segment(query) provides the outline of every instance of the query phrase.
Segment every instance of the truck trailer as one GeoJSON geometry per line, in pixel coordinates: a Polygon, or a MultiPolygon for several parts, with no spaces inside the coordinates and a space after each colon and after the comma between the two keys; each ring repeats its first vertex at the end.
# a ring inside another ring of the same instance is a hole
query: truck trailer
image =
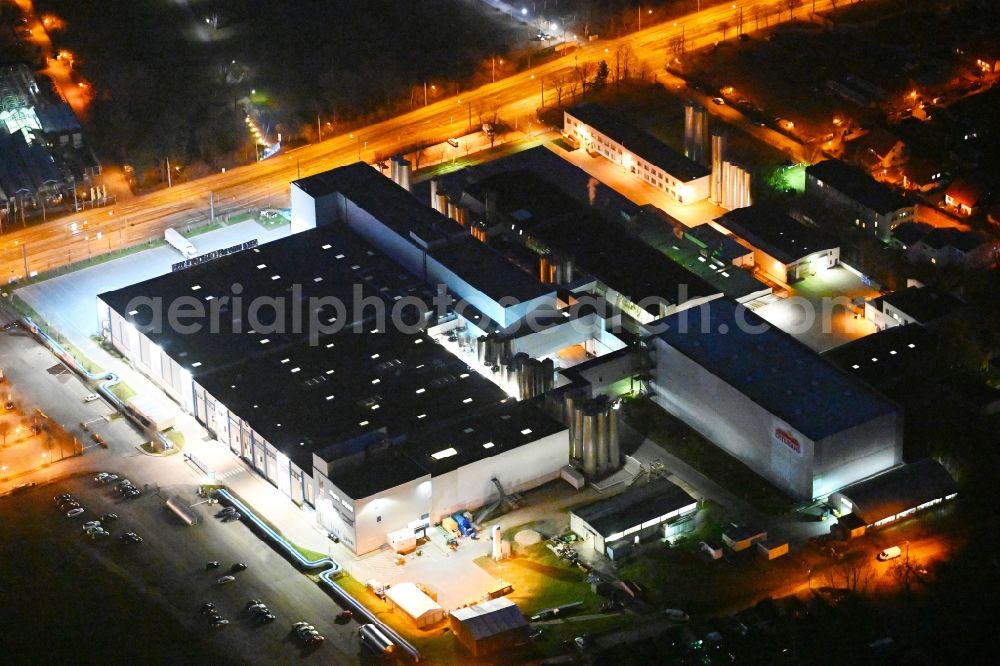
{"type": "Polygon", "coordinates": [[[164,233],[165,241],[181,253],[187,259],[193,258],[197,255],[197,251],[194,245],[186,238],[174,229],[167,228],[164,233]]]}

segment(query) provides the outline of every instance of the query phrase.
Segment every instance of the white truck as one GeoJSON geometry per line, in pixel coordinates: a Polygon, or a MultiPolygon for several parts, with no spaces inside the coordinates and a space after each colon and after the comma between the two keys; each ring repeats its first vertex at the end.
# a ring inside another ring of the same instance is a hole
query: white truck
{"type": "Polygon", "coordinates": [[[186,238],[174,229],[169,228],[165,230],[164,235],[166,242],[180,252],[187,259],[193,258],[197,255],[197,251],[194,245],[186,238]]]}

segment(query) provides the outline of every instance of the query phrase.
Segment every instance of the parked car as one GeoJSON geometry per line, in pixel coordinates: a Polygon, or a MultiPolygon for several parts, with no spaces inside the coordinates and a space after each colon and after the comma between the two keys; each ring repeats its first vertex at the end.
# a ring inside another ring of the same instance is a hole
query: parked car
{"type": "Polygon", "coordinates": [[[106,477],[110,476],[110,473],[106,472],[100,472],[94,477],[94,481],[97,482],[103,482],[106,477]]]}
{"type": "Polygon", "coordinates": [[[4,406],[5,410],[10,411],[14,410],[15,406],[15,404],[11,401],[7,401],[4,406]]]}
{"type": "Polygon", "coordinates": [[[230,575],[226,575],[221,577],[216,580],[217,584],[221,585],[229,583],[235,581],[235,577],[230,575]]]}
{"type": "Polygon", "coordinates": [[[73,496],[68,493],[63,493],[58,495],[53,498],[55,504],[58,505],[73,500],[73,496]]]}
{"type": "Polygon", "coordinates": [[[238,572],[243,571],[247,569],[247,565],[244,563],[234,563],[229,570],[232,572],[238,572]]]}
{"type": "Polygon", "coordinates": [[[690,619],[687,613],[679,609],[668,608],[664,611],[668,619],[675,622],[686,622],[690,619]]]}
{"type": "Polygon", "coordinates": [[[218,561],[210,561],[206,563],[206,569],[208,570],[215,569],[220,567],[220,562],[218,561]]]}
{"type": "Polygon", "coordinates": [[[101,516],[101,522],[109,522],[114,521],[118,519],[118,515],[114,513],[109,513],[101,516]]]}
{"type": "Polygon", "coordinates": [[[125,543],[140,543],[144,540],[142,537],[133,532],[126,532],[120,536],[120,540],[125,543]]]}
{"type": "Polygon", "coordinates": [[[723,98],[719,97],[714,97],[712,100],[713,103],[720,106],[725,105],[725,101],[723,98]]]}
{"type": "Polygon", "coordinates": [[[215,604],[211,602],[203,602],[201,609],[201,613],[206,615],[215,610],[215,604]]]}
{"type": "Polygon", "coordinates": [[[594,643],[593,638],[588,634],[583,634],[583,635],[575,637],[573,641],[575,645],[579,650],[584,651],[588,650],[593,647],[594,643]]]}
{"type": "Polygon", "coordinates": [[[101,522],[97,520],[92,520],[83,524],[82,529],[86,531],[93,528],[101,526],[101,522]]]}
{"type": "Polygon", "coordinates": [[[94,401],[99,400],[100,396],[98,394],[94,393],[90,393],[84,397],[84,402],[88,403],[94,401]]]}
{"type": "Polygon", "coordinates": [[[102,479],[101,483],[106,485],[114,482],[120,478],[116,475],[112,474],[102,479]]]}
{"type": "Polygon", "coordinates": [[[886,561],[897,558],[901,556],[902,552],[901,548],[898,546],[893,546],[882,550],[877,556],[878,561],[886,561]]]}
{"type": "Polygon", "coordinates": [[[110,533],[106,530],[102,528],[96,528],[91,530],[88,530],[87,534],[91,539],[102,538],[110,536],[110,533]]]}
{"type": "Polygon", "coordinates": [[[219,618],[212,621],[210,627],[218,629],[226,626],[229,624],[229,620],[223,618],[219,618]]]}
{"type": "Polygon", "coordinates": [[[73,518],[78,516],[84,513],[84,509],[78,506],[71,509],[66,513],[66,518],[73,518]]]}
{"type": "Polygon", "coordinates": [[[272,622],[276,619],[276,616],[269,612],[264,612],[256,614],[255,619],[256,623],[264,624],[272,622]]]}

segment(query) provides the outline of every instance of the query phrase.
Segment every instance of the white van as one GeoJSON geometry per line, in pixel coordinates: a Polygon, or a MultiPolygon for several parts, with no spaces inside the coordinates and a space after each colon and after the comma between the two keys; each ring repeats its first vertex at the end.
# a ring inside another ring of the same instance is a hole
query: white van
{"type": "Polygon", "coordinates": [[[881,551],[877,556],[878,561],[887,561],[901,556],[902,552],[900,546],[893,546],[881,551]]]}

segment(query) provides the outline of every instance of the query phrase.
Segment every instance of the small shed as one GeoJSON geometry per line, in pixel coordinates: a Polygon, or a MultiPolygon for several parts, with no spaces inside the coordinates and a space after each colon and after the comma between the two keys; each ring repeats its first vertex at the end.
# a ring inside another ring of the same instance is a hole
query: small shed
{"type": "Polygon", "coordinates": [[[411,620],[417,628],[421,628],[433,625],[445,619],[445,610],[424,591],[412,583],[401,583],[392,586],[386,592],[386,598],[391,608],[399,610],[411,620]]]}
{"type": "Polygon", "coordinates": [[[757,547],[760,553],[769,560],[772,560],[787,554],[789,551],[789,545],[787,540],[774,538],[768,539],[765,538],[756,542],[757,547]]]}
{"type": "Polygon", "coordinates": [[[505,596],[451,611],[449,618],[449,624],[452,631],[458,639],[473,655],[477,656],[500,652],[511,648],[526,641],[529,628],[528,622],[516,605],[505,596]]]}
{"type": "Polygon", "coordinates": [[[767,539],[767,531],[750,526],[743,526],[732,524],[724,530],[722,537],[725,544],[736,553],[750,548],[755,542],[767,539]]]}

